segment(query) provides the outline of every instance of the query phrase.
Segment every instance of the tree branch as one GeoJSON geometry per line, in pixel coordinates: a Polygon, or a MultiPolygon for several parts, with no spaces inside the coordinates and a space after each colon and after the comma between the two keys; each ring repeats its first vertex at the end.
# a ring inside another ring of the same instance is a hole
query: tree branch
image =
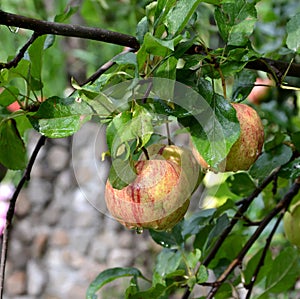
{"type": "Polygon", "coordinates": [[[65,24],[54,22],[45,21],[27,17],[5,12],[0,9],[0,24],[3,25],[17,27],[32,30],[42,35],[49,34],[82,38],[86,39],[95,40],[118,45],[125,46],[135,49],[139,49],[139,43],[135,37],[117,32],[112,31],[99,28],[92,27],[88,27],[76,25],[65,24]]]}
{"type": "Polygon", "coordinates": [[[9,69],[13,67],[16,67],[17,65],[23,57],[24,57],[25,53],[30,46],[30,45],[41,35],[35,32],[34,32],[30,38],[26,43],[19,51],[17,55],[10,61],[6,63],[0,63],[0,69],[7,68],[5,69],[9,69]]]}
{"type": "Polygon", "coordinates": [[[0,273],[0,298],[2,299],[3,297],[4,285],[5,271],[7,255],[9,234],[12,222],[14,215],[16,202],[19,194],[25,183],[25,182],[30,180],[30,176],[33,165],[40,150],[45,143],[46,139],[46,136],[41,136],[33,152],[22,177],[10,201],[8,211],[6,217],[6,225],[4,229],[3,237],[1,254],[0,273]]]}
{"type": "Polygon", "coordinates": [[[285,208],[289,205],[293,198],[298,194],[300,187],[300,179],[297,179],[290,189],[283,198],[268,215],[264,218],[259,226],[254,233],[249,239],[238,255],[230,264],[220,276],[216,281],[216,285],[212,288],[210,292],[206,298],[208,299],[212,299],[217,292],[222,283],[223,283],[235,268],[237,266],[240,264],[247,253],[252,246],[272,219],[285,208]]]}
{"type": "MultiPolygon", "coordinates": [[[[9,26],[32,30],[41,35],[48,34],[81,38],[99,41],[128,47],[138,51],[140,46],[136,38],[133,36],[113,31],[93,27],[89,27],[51,22],[27,17],[5,12],[0,9],[0,25],[4,25],[9,26]]],[[[275,74],[280,80],[285,76],[300,77],[300,64],[296,63],[290,64],[286,62],[274,60],[266,58],[261,58],[254,61],[250,61],[246,66],[246,68],[263,71],[268,73],[275,74]]],[[[194,44],[187,52],[187,54],[205,54],[203,47],[194,44]]]]}
{"type": "Polygon", "coordinates": [[[269,248],[270,248],[271,242],[276,231],[282,219],[284,214],[282,212],[277,219],[274,225],[270,234],[266,240],[266,243],[263,249],[263,251],[260,258],[258,263],[255,269],[250,282],[247,286],[245,284],[245,288],[249,289],[248,290],[247,294],[245,299],[250,299],[253,288],[256,281],[261,268],[264,264],[265,259],[269,248]]]}

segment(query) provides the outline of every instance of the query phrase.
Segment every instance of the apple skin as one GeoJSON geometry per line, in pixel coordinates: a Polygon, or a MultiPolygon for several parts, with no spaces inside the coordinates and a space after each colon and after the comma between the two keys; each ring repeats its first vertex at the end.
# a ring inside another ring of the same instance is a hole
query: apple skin
{"type": "MultiPolygon", "coordinates": [[[[240,124],[240,135],[237,141],[233,145],[230,150],[225,160],[221,164],[219,171],[224,172],[231,171],[248,170],[250,167],[256,160],[261,153],[264,141],[264,129],[260,118],[256,111],[251,107],[245,104],[239,103],[232,103],[232,105],[236,111],[236,114],[240,124]]],[[[194,146],[192,150],[196,159],[203,169],[206,170],[210,168],[207,162],[203,158],[194,146]]]]}
{"type": "Polygon", "coordinates": [[[284,229],[286,237],[292,244],[298,246],[296,247],[300,248],[300,233],[299,235],[300,229],[300,202],[299,202],[292,206],[291,205],[290,211],[285,212],[283,219],[283,221],[284,229]]]}
{"type": "MultiPolygon", "coordinates": [[[[192,151],[189,148],[176,146],[177,145],[156,144],[152,144],[147,148],[147,152],[150,159],[151,160],[157,159],[161,160],[162,159],[166,160],[171,161],[180,166],[185,173],[188,179],[188,185],[187,189],[191,194],[198,187],[201,182],[203,177],[203,173],[202,173],[198,163],[194,156],[192,151]]],[[[141,154],[140,160],[146,160],[145,154],[141,154]]]]}
{"type": "Polygon", "coordinates": [[[164,160],[145,160],[136,162],[135,168],[137,175],[136,179],[124,188],[120,190],[113,188],[108,180],[106,184],[105,197],[107,207],[113,217],[126,227],[131,229],[142,228],[151,228],[157,230],[166,230],[172,228],[184,216],[189,204],[189,198],[181,196],[184,191],[183,185],[180,185],[181,170],[180,166],[172,162],[164,160]]]}
{"type": "Polygon", "coordinates": [[[106,184],[105,197],[107,207],[113,217],[123,225],[130,229],[149,228],[156,230],[169,230],[183,218],[189,206],[190,197],[194,190],[198,181],[199,167],[192,154],[176,146],[156,145],[152,145],[147,150],[149,158],[147,161],[144,154],[141,155],[140,160],[136,162],[135,167],[137,176],[133,182],[120,190],[113,188],[108,180],[106,184]],[[188,175],[196,175],[191,177],[188,175]]]}

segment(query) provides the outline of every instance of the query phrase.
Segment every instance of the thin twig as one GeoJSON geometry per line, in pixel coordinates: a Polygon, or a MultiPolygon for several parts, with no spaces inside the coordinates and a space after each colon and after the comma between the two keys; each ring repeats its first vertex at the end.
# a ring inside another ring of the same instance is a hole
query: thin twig
{"type": "Polygon", "coordinates": [[[257,279],[259,273],[261,269],[264,264],[265,258],[269,249],[274,235],[282,219],[284,214],[282,212],[277,219],[276,223],[275,223],[273,228],[270,234],[266,240],[266,243],[263,249],[263,251],[260,258],[258,263],[252,276],[251,282],[246,286],[245,286],[248,290],[247,294],[245,299],[250,299],[251,294],[255,283],[257,279]]]}
{"type": "Polygon", "coordinates": [[[212,288],[208,295],[205,299],[212,299],[222,284],[232,272],[242,261],[245,256],[249,250],[256,241],[263,231],[274,217],[290,204],[293,198],[298,194],[300,187],[300,180],[296,180],[296,181],[289,190],[284,197],[266,217],[262,220],[261,224],[254,233],[249,239],[238,255],[229,265],[216,281],[216,286],[212,288]]]}
{"type": "Polygon", "coordinates": [[[35,32],[34,32],[30,38],[26,43],[19,51],[17,55],[10,61],[6,63],[0,63],[0,70],[5,68],[8,69],[12,68],[17,66],[17,65],[21,60],[24,57],[25,53],[29,47],[40,35],[39,33],[35,32]]]}
{"type": "Polygon", "coordinates": [[[9,235],[14,215],[16,203],[18,196],[26,181],[29,181],[32,168],[38,154],[43,145],[45,144],[46,138],[45,136],[41,136],[37,143],[35,148],[28,163],[23,175],[17,186],[15,191],[10,201],[8,211],[6,217],[6,223],[3,234],[3,239],[1,252],[0,273],[0,299],[4,298],[3,297],[4,287],[5,272],[7,256],[9,235]]]}
{"type": "MultiPolygon", "coordinates": [[[[260,186],[256,188],[250,196],[244,199],[239,202],[240,207],[233,217],[230,223],[224,230],[214,245],[205,259],[204,259],[202,264],[207,267],[209,264],[213,259],[221,247],[223,243],[234,227],[239,220],[247,210],[250,205],[255,198],[271,183],[279,171],[279,167],[268,177],[264,180],[260,186]]],[[[183,299],[188,299],[191,293],[191,289],[187,288],[182,298],[183,299]]]]}
{"type": "Polygon", "coordinates": [[[93,74],[80,84],[80,86],[83,86],[87,84],[91,84],[95,82],[100,76],[108,70],[115,64],[114,60],[118,57],[126,53],[134,51],[134,49],[128,48],[125,49],[125,50],[120,53],[104,64],[93,74]]]}

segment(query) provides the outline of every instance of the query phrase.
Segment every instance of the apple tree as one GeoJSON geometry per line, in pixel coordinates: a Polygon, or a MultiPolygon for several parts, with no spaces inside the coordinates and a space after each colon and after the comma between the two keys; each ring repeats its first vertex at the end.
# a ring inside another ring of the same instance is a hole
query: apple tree
{"type": "Polygon", "coordinates": [[[162,247],[156,259],[152,277],[147,277],[136,267],[106,269],[91,282],[86,294],[86,299],[95,299],[102,287],[116,279],[130,277],[130,283],[124,291],[124,298],[236,298],[295,298],[300,274],[300,215],[299,208],[300,144],[299,99],[300,7],[297,1],[265,0],[156,0],[100,1],[84,0],[77,6],[63,1],[50,9],[41,1],[34,1],[23,9],[13,3],[1,4],[0,17],[2,46],[0,52],[0,160],[3,177],[7,169],[22,171],[22,175],[11,198],[4,231],[1,261],[1,295],[2,299],[6,257],[9,244],[9,233],[19,192],[30,178],[30,172],[40,149],[48,138],[61,138],[72,136],[89,120],[105,127],[108,151],[102,154],[103,159],[110,159],[111,167],[103,197],[111,214],[128,229],[136,229],[138,234],[147,229],[152,239],[162,247]],[[35,130],[40,133],[40,138],[31,156],[27,158],[28,130],[35,130]],[[65,59],[76,58],[81,64],[66,75],[65,59]],[[63,48],[62,43],[71,37],[84,42],[81,48],[71,43],[63,48]]]}

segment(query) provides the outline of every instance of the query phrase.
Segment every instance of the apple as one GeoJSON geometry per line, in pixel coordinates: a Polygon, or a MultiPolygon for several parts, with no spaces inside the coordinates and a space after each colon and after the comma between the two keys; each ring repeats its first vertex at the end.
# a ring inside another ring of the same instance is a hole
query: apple
{"type": "Polygon", "coordinates": [[[290,211],[285,212],[283,220],[284,229],[286,237],[293,245],[295,245],[300,248],[300,233],[299,235],[300,227],[300,202],[299,202],[290,207],[290,211]]]}
{"type": "Polygon", "coordinates": [[[270,86],[274,86],[273,81],[267,78],[257,78],[255,83],[256,87],[255,85],[252,90],[248,96],[249,102],[258,105],[267,98],[270,92],[270,86]]]}
{"type": "Polygon", "coordinates": [[[135,164],[135,170],[137,175],[135,180],[121,190],[112,187],[111,183],[107,180],[105,191],[105,199],[107,207],[113,217],[126,227],[131,229],[150,228],[157,230],[169,230],[183,218],[188,208],[191,196],[196,186],[198,179],[198,171],[199,167],[191,153],[175,146],[159,145],[154,145],[147,148],[149,159],[148,161],[143,153],[139,160],[135,164]],[[195,177],[190,177],[190,175],[195,175],[195,177]]]}
{"type": "MultiPolygon", "coordinates": [[[[221,166],[219,171],[231,171],[248,170],[250,167],[256,160],[261,153],[264,140],[264,129],[260,118],[256,111],[251,107],[245,104],[239,103],[232,103],[232,105],[236,111],[237,117],[240,124],[240,135],[237,141],[233,145],[230,150],[226,158],[223,163],[221,161],[221,166]]],[[[196,159],[201,166],[205,170],[211,168],[194,146],[192,147],[192,151],[196,159]]]]}

